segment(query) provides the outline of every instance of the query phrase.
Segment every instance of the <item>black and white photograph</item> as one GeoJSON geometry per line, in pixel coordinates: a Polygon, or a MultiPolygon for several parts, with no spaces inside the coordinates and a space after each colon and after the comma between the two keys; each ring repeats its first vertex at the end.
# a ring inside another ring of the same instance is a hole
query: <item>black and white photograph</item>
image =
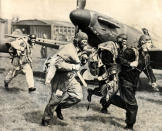
{"type": "Polygon", "coordinates": [[[162,32],[162,0],[0,0],[0,131],[127,131],[162,131],[162,32]]]}

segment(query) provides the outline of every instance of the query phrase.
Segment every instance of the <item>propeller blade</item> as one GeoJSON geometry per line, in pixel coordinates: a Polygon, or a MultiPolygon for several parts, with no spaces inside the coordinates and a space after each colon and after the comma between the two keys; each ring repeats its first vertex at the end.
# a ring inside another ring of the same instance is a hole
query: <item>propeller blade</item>
{"type": "Polygon", "coordinates": [[[77,0],[77,9],[84,9],[86,4],[86,0],[77,0]]]}
{"type": "Polygon", "coordinates": [[[76,35],[79,31],[79,28],[77,24],[75,27],[75,37],[76,35]]]}

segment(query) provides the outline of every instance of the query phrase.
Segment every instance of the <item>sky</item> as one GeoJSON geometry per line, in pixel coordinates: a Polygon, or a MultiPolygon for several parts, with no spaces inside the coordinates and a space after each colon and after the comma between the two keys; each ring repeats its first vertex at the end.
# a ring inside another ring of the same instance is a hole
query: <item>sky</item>
{"type": "MultiPolygon", "coordinates": [[[[18,16],[23,19],[35,18],[54,19],[60,19],[69,20],[69,14],[72,10],[76,8],[76,1],[78,0],[0,0],[1,2],[1,13],[2,17],[11,18],[15,16],[18,16]]],[[[146,14],[149,15],[149,14],[158,17],[162,16],[162,1],[160,0],[87,0],[86,7],[88,9],[97,11],[102,13],[108,15],[115,17],[124,21],[124,19],[129,21],[133,21],[137,18],[146,14]]]]}
{"type": "MultiPolygon", "coordinates": [[[[116,19],[121,22],[135,27],[138,28],[146,27],[147,28],[152,32],[153,36],[156,36],[155,40],[161,39],[162,29],[161,25],[162,21],[162,0],[87,0],[85,9],[94,10],[103,14],[107,15],[116,19]]],[[[76,8],[76,1],[78,0],[0,0],[1,2],[0,7],[1,5],[1,10],[0,14],[2,18],[8,18],[10,19],[17,16],[21,19],[48,19],[52,20],[53,19],[70,21],[69,17],[69,13],[76,8]]]]}

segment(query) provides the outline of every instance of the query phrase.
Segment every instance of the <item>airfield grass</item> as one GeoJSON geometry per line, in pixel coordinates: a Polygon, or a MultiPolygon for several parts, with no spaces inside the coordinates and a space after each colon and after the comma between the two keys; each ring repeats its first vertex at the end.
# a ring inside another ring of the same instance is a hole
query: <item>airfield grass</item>
{"type": "MultiPolygon", "coordinates": [[[[44,76],[42,72],[42,63],[45,61],[37,57],[33,59],[33,65],[35,84],[37,88],[36,92],[29,94],[25,77],[23,74],[18,75],[10,84],[10,91],[5,91],[3,81],[5,76],[11,66],[7,55],[0,55],[0,131],[124,131],[125,121],[125,110],[119,108],[112,105],[109,108],[109,114],[103,114],[99,112],[101,107],[99,103],[100,97],[96,97],[94,96],[92,101],[90,105],[90,109],[87,111],[87,107],[88,103],[86,100],[86,89],[83,89],[84,93],[84,97],[83,101],[76,105],[70,108],[63,110],[62,111],[64,115],[64,120],[62,121],[57,120],[57,123],[53,125],[48,127],[44,127],[40,125],[43,112],[46,105],[48,101],[50,94],[50,89],[44,86],[44,76]]],[[[154,93],[142,87],[141,91],[136,92],[136,96],[139,107],[137,116],[137,120],[134,129],[137,131],[162,131],[162,93],[154,93]]],[[[155,71],[158,80],[158,84],[162,87],[162,81],[160,80],[162,77],[162,71],[155,71]]],[[[146,87],[145,84],[142,84],[143,87],[146,87]]]]}

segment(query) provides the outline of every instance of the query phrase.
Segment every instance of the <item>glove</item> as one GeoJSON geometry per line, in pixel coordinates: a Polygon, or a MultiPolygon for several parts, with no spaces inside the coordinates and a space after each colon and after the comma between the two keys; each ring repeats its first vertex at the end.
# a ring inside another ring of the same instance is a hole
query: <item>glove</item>
{"type": "Polygon", "coordinates": [[[103,79],[100,75],[97,79],[100,81],[103,79]]]}
{"type": "Polygon", "coordinates": [[[158,86],[156,82],[152,83],[151,85],[153,89],[153,91],[158,92],[159,92],[159,90],[158,86]]]}
{"type": "Polygon", "coordinates": [[[56,96],[62,96],[63,94],[63,92],[61,90],[57,89],[56,92],[56,96]]]}
{"type": "Polygon", "coordinates": [[[132,62],[130,64],[131,67],[137,67],[138,66],[138,62],[136,61],[132,62]]]}
{"type": "Polygon", "coordinates": [[[72,70],[77,71],[80,69],[80,64],[73,64],[72,66],[72,70]]]}

